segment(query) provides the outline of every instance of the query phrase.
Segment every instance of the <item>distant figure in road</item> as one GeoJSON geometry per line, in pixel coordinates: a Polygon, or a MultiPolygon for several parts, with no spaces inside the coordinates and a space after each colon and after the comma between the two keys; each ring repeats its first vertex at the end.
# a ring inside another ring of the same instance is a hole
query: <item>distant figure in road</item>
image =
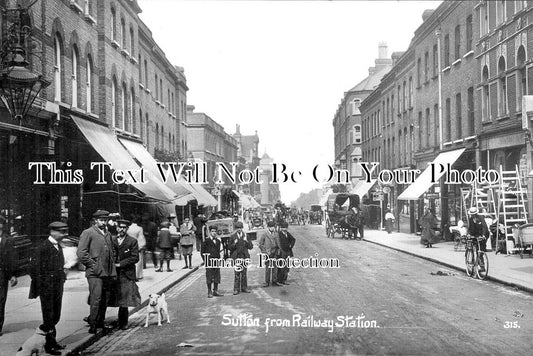
{"type": "Polygon", "coordinates": [[[118,251],[118,256],[115,265],[118,277],[118,283],[116,284],[118,297],[118,327],[122,330],[128,329],[128,316],[129,314],[128,307],[138,307],[141,303],[141,299],[136,281],[136,265],[139,260],[139,249],[137,240],[127,234],[130,224],[129,220],[117,219],[117,237],[113,239],[115,247],[118,251]]]}
{"type": "Polygon", "coordinates": [[[31,282],[29,295],[29,299],[40,298],[43,321],[41,329],[47,333],[46,336],[45,351],[49,354],[58,355],[62,354],[59,350],[65,349],[65,345],[58,344],[56,337],[56,326],[61,318],[61,313],[64,283],[66,279],[66,275],[64,269],[65,261],[62,249],[58,242],[68,235],[68,225],[62,222],[53,222],[48,227],[50,231],[49,237],[38,245],[32,255],[30,263],[30,270],[31,282]]]}
{"type": "Polygon", "coordinates": [[[17,283],[17,277],[14,276],[15,268],[14,251],[12,239],[7,232],[6,219],[0,215],[0,336],[2,336],[2,330],[4,322],[5,308],[9,284],[13,288],[17,283]]]}
{"type": "Polygon", "coordinates": [[[161,228],[158,233],[156,244],[159,255],[160,267],[155,272],[163,272],[163,266],[165,260],[167,267],[167,272],[173,272],[170,268],[170,261],[173,257],[173,247],[171,235],[169,228],[171,224],[167,221],[163,221],[161,224],[161,228]]]}
{"type": "Polygon", "coordinates": [[[420,225],[422,229],[421,242],[427,248],[431,248],[436,238],[435,230],[437,226],[438,222],[436,218],[433,214],[432,209],[426,207],[425,213],[420,220],[420,225]]]}
{"type": "Polygon", "coordinates": [[[139,225],[141,221],[140,217],[137,215],[133,215],[131,224],[127,230],[127,235],[133,237],[137,241],[139,252],[139,259],[135,266],[136,266],[136,276],[138,280],[143,278],[144,254],[145,249],[146,245],[146,242],[143,230],[141,226],[139,225]]]}
{"type": "MultiPolygon", "coordinates": [[[[211,265],[212,261],[220,258],[220,254],[222,247],[222,242],[220,237],[222,230],[218,235],[218,230],[217,226],[213,225],[209,228],[209,234],[205,238],[202,244],[201,249],[202,256],[206,265],[211,265]]],[[[206,275],[206,281],[208,289],[208,298],[212,298],[214,296],[224,296],[218,292],[218,286],[220,283],[220,267],[205,267],[206,275]],[[214,290],[212,288],[214,284],[214,290]]]]}
{"type": "MultiPolygon", "coordinates": [[[[229,238],[229,249],[231,253],[230,257],[234,260],[239,259],[243,259],[250,258],[249,252],[253,247],[252,241],[249,241],[246,235],[242,230],[243,226],[242,222],[235,222],[235,231],[229,238]]],[[[234,290],[233,294],[235,295],[241,292],[246,293],[251,293],[248,289],[247,280],[247,268],[243,266],[241,271],[235,271],[234,282],[234,290]]]]}
{"type": "Polygon", "coordinates": [[[180,241],[181,251],[184,257],[185,263],[184,269],[188,268],[192,270],[192,259],[193,247],[195,239],[195,233],[196,229],[195,225],[191,222],[189,217],[185,217],[183,224],[180,227],[181,240],[180,241]]]}
{"type": "MultiPolygon", "coordinates": [[[[286,222],[282,222],[281,227],[279,234],[280,251],[279,256],[280,258],[285,259],[293,257],[293,248],[295,244],[295,239],[292,235],[288,230],[289,224],[286,222]]],[[[287,265],[286,267],[278,269],[278,283],[288,285],[287,280],[289,271],[289,267],[287,265]]]]}
{"type": "MultiPolygon", "coordinates": [[[[269,259],[274,259],[278,258],[280,251],[279,235],[277,231],[275,231],[277,225],[272,221],[267,222],[267,231],[262,234],[259,240],[259,247],[262,253],[268,255],[269,259]]],[[[276,263],[266,263],[265,268],[265,283],[262,287],[268,287],[271,282],[273,286],[281,286],[277,282],[277,268],[276,263]]]]}
{"type": "Polygon", "coordinates": [[[395,219],[395,218],[390,209],[387,209],[385,216],[385,223],[387,232],[390,234],[392,233],[393,226],[395,219]]]}

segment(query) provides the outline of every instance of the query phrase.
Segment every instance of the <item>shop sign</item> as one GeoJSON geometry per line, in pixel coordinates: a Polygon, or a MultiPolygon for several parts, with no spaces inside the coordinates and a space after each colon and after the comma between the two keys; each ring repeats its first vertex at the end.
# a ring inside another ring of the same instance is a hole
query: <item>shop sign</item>
{"type": "Polygon", "coordinates": [[[439,197],[439,193],[426,193],[425,196],[426,199],[438,199],[439,197]]]}

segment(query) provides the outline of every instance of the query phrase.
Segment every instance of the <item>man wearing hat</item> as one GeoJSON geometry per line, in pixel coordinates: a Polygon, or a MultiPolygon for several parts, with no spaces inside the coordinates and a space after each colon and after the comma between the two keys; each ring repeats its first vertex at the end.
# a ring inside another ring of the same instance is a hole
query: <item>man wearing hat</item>
{"type": "MultiPolygon", "coordinates": [[[[281,229],[279,233],[280,253],[279,257],[284,259],[288,258],[293,257],[293,253],[292,249],[295,243],[295,239],[289,231],[288,233],[288,228],[289,224],[285,221],[281,223],[281,229]]],[[[288,285],[287,280],[289,271],[289,267],[287,265],[286,267],[278,269],[278,283],[288,285]]]]}
{"type": "Polygon", "coordinates": [[[141,303],[141,299],[136,281],[136,264],[139,260],[139,250],[137,240],[126,234],[130,225],[130,221],[121,219],[116,220],[117,236],[112,239],[118,252],[118,257],[115,266],[117,270],[118,280],[117,286],[118,298],[118,325],[120,329],[125,330],[128,328],[128,316],[129,314],[128,307],[138,307],[141,303]]]}
{"type": "Polygon", "coordinates": [[[2,330],[4,322],[5,308],[9,283],[13,288],[17,283],[17,279],[14,274],[15,270],[14,251],[12,239],[7,233],[6,219],[0,215],[0,337],[2,334],[2,330]]]}
{"type": "Polygon", "coordinates": [[[60,350],[65,348],[65,345],[58,344],[56,340],[56,326],[60,319],[63,293],[63,288],[66,277],[64,269],[65,261],[61,245],[58,243],[66,236],[68,236],[68,225],[62,222],[55,221],[48,225],[50,232],[49,237],[38,245],[31,257],[30,266],[31,285],[30,286],[29,299],[40,297],[41,307],[43,322],[41,329],[47,333],[46,336],[45,351],[50,354],[55,355],[60,355],[60,350]]]}
{"type": "MultiPolygon", "coordinates": [[[[246,235],[242,230],[243,226],[242,222],[238,222],[240,221],[234,223],[235,231],[229,238],[229,249],[231,253],[230,257],[235,260],[239,258],[240,259],[245,259],[250,258],[248,250],[252,249],[253,245],[251,241],[249,241],[246,235]]],[[[239,292],[250,293],[248,289],[247,282],[247,268],[244,266],[242,266],[242,270],[238,272],[235,269],[234,284],[234,295],[239,294],[239,292]]]]}
{"type": "MultiPolygon", "coordinates": [[[[259,247],[262,253],[268,255],[269,258],[273,259],[277,259],[280,251],[279,234],[275,230],[275,224],[272,220],[267,223],[267,231],[260,236],[259,243],[259,247]]],[[[277,275],[278,273],[276,263],[265,263],[265,283],[262,287],[268,287],[272,281],[272,286],[281,286],[277,282],[277,275]]]]}
{"type": "Polygon", "coordinates": [[[160,267],[155,272],[163,272],[163,266],[165,260],[167,267],[167,272],[173,272],[170,268],[170,261],[173,257],[173,245],[170,230],[169,232],[170,223],[167,221],[163,221],[161,224],[161,229],[159,230],[156,242],[156,245],[160,254],[159,259],[160,263],[160,267]]]}
{"type": "Polygon", "coordinates": [[[484,238],[479,240],[480,250],[486,252],[486,243],[489,236],[489,230],[485,221],[485,219],[481,218],[479,215],[478,209],[475,207],[471,207],[469,210],[469,216],[468,234],[473,237],[482,237],[484,238]]]}
{"type": "Polygon", "coordinates": [[[115,262],[117,258],[117,251],[110,235],[106,228],[106,223],[109,216],[109,212],[102,210],[98,210],[92,215],[95,220],[95,225],[83,231],[80,237],[77,254],[79,259],[86,268],[86,276],[89,286],[89,293],[90,315],[88,321],[90,325],[89,333],[96,333],[98,327],[106,329],[104,322],[107,305],[107,301],[111,286],[111,279],[117,276],[116,271],[115,262]]]}
{"type": "Polygon", "coordinates": [[[208,289],[208,298],[212,298],[214,296],[222,296],[222,294],[218,293],[218,285],[220,282],[220,267],[207,267],[209,265],[213,265],[215,260],[220,259],[220,254],[222,247],[222,243],[218,230],[217,226],[213,225],[209,229],[209,233],[203,242],[201,248],[201,252],[206,266],[206,281],[208,289]],[[214,288],[212,291],[212,286],[214,283],[214,288]]]}

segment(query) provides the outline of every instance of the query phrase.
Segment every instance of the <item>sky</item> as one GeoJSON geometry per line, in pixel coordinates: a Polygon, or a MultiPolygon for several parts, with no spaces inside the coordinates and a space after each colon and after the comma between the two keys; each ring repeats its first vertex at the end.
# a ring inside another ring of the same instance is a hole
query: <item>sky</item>
{"type": "Polygon", "coordinates": [[[296,183],[279,183],[283,202],[289,204],[302,193],[324,186],[328,165],[334,165],[334,142],[332,120],[345,92],[364,79],[378,55],[378,42],[387,42],[389,57],[392,52],[406,51],[416,29],[421,25],[423,10],[436,8],[441,1],[234,1],[137,0],[143,12],[139,16],[150,28],[154,38],[172,64],[184,67],[188,85],[187,104],[195,106],[195,111],[204,113],[223,126],[228,134],[233,134],[237,123],[243,135],[259,134],[259,157],[266,152],[279,167],[284,164],[288,173],[293,172],[296,183]],[[321,182],[317,182],[312,176],[312,170],[317,164],[321,182]]]}

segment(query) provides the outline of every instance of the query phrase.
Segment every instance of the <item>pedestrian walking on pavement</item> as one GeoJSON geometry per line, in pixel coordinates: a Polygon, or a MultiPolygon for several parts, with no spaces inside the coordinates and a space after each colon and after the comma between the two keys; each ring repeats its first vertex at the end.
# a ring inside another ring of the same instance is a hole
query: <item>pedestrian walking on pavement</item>
{"type": "Polygon", "coordinates": [[[132,237],[137,241],[139,253],[139,259],[135,266],[136,272],[136,279],[143,279],[144,253],[146,245],[146,241],[142,227],[139,225],[141,221],[140,217],[137,215],[133,215],[131,224],[127,230],[127,235],[132,237]]]}
{"type": "Polygon", "coordinates": [[[209,232],[202,244],[201,249],[202,256],[204,259],[206,275],[206,281],[208,289],[208,298],[212,298],[214,296],[224,296],[218,292],[218,286],[220,283],[221,278],[220,273],[220,267],[206,267],[213,265],[217,259],[220,259],[220,253],[222,249],[222,242],[220,236],[222,231],[218,234],[218,227],[214,225],[209,228],[209,232]],[[214,288],[212,288],[214,284],[214,288]]]}
{"type": "Polygon", "coordinates": [[[184,257],[185,263],[184,269],[188,268],[192,270],[192,259],[193,247],[195,239],[195,229],[196,229],[195,225],[191,222],[189,217],[185,217],[183,224],[180,227],[180,232],[181,236],[180,243],[181,250],[184,257]]]}
{"type": "Polygon", "coordinates": [[[158,236],[156,242],[157,250],[159,251],[159,255],[160,267],[155,272],[163,272],[163,265],[166,260],[167,272],[173,272],[170,268],[170,261],[173,257],[173,249],[174,249],[172,241],[171,234],[169,230],[170,224],[168,221],[163,221],[161,224],[161,228],[158,233],[158,236]]]}
{"type": "Polygon", "coordinates": [[[96,224],[82,232],[78,246],[77,256],[86,268],[86,276],[89,286],[89,293],[90,315],[88,321],[90,325],[89,333],[96,333],[98,328],[107,329],[104,323],[108,297],[111,291],[112,279],[117,277],[115,263],[117,256],[117,251],[109,233],[106,229],[106,223],[110,212],[103,210],[98,210],[93,214],[96,224]]]}
{"type": "MultiPolygon", "coordinates": [[[[242,231],[243,227],[242,222],[234,222],[235,231],[229,238],[229,249],[231,253],[230,257],[234,260],[240,259],[242,260],[250,258],[249,252],[253,247],[252,242],[248,240],[246,234],[242,231]]],[[[234,284],[234,295],[241,293],[239,292],[249,293],[247,282],[247,267],[243,265],[239,272],[235,267],[234,284]]]]}
{"type": "Polygon", "coordinates": [[[198,214],[194,219],[193,221],[196,229],[195,231],[196,243],[196,250],[201,252],[201,248],[203,240],[204,235],[205,223],[205,216],[202,214],[198,214]]]}
{"type": "Polygon", "coordinates": [[[437,227],[438,222],[436,218],[433,214],[432,209],[426,207],[425,213],[420,220],[420,225],[422,229],[421,239],[421,243],[425,245],[426,248],[430,248],[433,247],[433,243],[435,242],[436,236],[435,230],[437,227]]]}
{"type": "MultiPolygon", "coordinates": [[[[276,226],[274,221],[269,221],[267,224],[267,231],[262,234],[259,240],[259,247],[262,253],[268,255],[269,259],[274,259],[278,258],[280,250],[279,235],[277,231],[275,231],[276,226]]],[[[278,275],[277,266],[274,260],[272,263],[267,262],[265,265],[265,283],[262,287],[268,287],[272,283],[273,286],[281,286],[277,282],[277,273],[278,275]]]]}
{"type": "MultiPolygon", "coordinates": [[[[280,249],[280,258],[287,259],[293,257],[293,248],[295,244],[295,239],[292,235],[288,230],[289,224],[286,222],[281,222],[281,229],[279,233],[280,249]]],[[[282,268],[278,268],[278,283],[288,285],[287,281],[289,270],[288,265],[282,268]]]]}
{"type": "Polygon", "coordinates": [[[170,214],[168,218],[169,224],[170,222],[169,230],[171,237],[173,248],[175,245],[177,252],[179,261],[180,259],[181,261],[182,254],[181,256],[180,243],[180,238],[181,236],[178,230],[178,228],[176,224],[176,215],[174,214],[170,214]]]}
{"type": "MultiPolygon", "coordinates": [[[[158,230],[157,225],[153,222],[151,217],[146,213],[142,217],[142,223],[141,225],[143,229],[144,237],[145,235],[146,245],[145,250],[146,254],[150,254],[153,264],[154,268],[157,268],[158,263],[157,262],[157,256],[155,252],[156,242],[158,230]]],[[[145,257],[143,268],[146,268],[146,259],[145,257]]]]}
{"type": "Polygon", "coordinates": [[[395,218],[390,209],[387,209],[385,216],[385,223],[388,234],[391,234],[392,232],[393,226],[395,219],[395,218]]]}
{"type": "Polygon", "coordinates": [[[7,233],[6,219],[0,215],[0,336],[2,336],[2,331],[5,315],[5,305],[6,303],[9,285],[13,288],[17,283],[17,278],[15,275],[15,269],[14,250],[12,238],[7,233]]]}
{"type": "Polygon", "coordinates": [[[45,350],[48,354],[55,355],[60,355],[65,346],[58,343],[56,339],[56,326],[61,318],[61,313],[64,283],[66,279],[66,275],[64,269],[65,261],[61,245],[58,243],[66,236],[68,236],[68,225],[62,222],[55,221],[49,224],[49,237],[45,240],[40,242],[32,255],[30,262],[30,270],[31,282],[29,294],[30,299],[40,298],[41,308],[43,323],[40,328],[46,333],[45,350]]]}
{"type": "Polygon", "coordinates": [[[128,320],[129,312],[128,307],[138,307],[141,303],[141,298],[136,281],[136,264],[139,260],[139,250],[137,240],[127,234],[131,221],[120,219],[117,222],[117,226],[118,236],[112,240],[118,252],[117,259],[115,266],[117,270],[117,283],[115,284],[118,298],[118,327],[122,330],[128,329],[128,320]]]}

